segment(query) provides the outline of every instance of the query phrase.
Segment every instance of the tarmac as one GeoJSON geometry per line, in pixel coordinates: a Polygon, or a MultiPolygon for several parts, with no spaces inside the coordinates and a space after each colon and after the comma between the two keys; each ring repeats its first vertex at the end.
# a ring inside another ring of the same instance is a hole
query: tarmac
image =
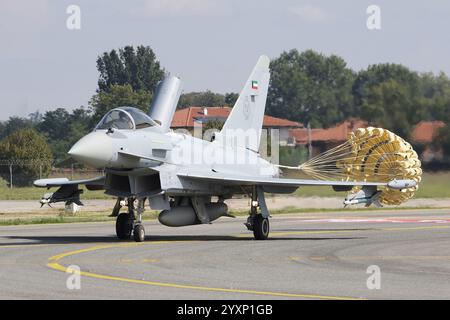
{"type": "Polygon", "coordinates": [[[223,218],[212,224],[177,228],[162,226],[156,221],[145,222],[147,240],[143,243],[116,240],[113,222],[16,226],[0,227],[0,299],[450,299],[450,209],[413,209],[407,210],[356,211],[335,213],[326,212],[280,215],[272,216],[270,240],[256,241],[244,227],[245,217],[223,218]],[[68,271],[80,270],[80,277],[68,271]]]}

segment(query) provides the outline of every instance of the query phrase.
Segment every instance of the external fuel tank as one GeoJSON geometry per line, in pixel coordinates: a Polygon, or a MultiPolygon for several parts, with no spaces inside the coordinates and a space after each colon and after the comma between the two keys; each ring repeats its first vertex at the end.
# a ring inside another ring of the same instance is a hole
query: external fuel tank
{"type": "MultiPolygon", "coordinates": [[[[192,225],[199,224],[201,223],[198,218],[192,206],[179,206],[161,212],[158,218],[159,222],[164,225],[172,227],[176,227],[192,225]]],[[[224,203],[209,203],[205,204],[205,208],[211,222],[219,218],[228,214],[228,206],[224,203]]]]}

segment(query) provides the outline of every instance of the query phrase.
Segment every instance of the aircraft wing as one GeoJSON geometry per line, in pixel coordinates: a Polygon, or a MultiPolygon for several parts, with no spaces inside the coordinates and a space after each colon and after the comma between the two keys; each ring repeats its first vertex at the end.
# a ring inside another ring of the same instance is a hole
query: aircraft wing
{"type": "Polygon", "coordinates": [[[45,188],[58,187],[67,186],[82,185],[86,185],[88,190],[97,190],[104,185],[105,179],[104,175],[96,178],[81,180],[70,180],[66,178],[43,179],[37,180],[32,183],[36,187],[45,188]]]}
{"type": "Polygon", "coordinates": [[[242,175],[240,176],[228,174],[212,172],[208,174],[190,172],[188,173],[178,173],[178,176],[190,179],[192,179],[215,182],[227,185],[234,185],[249,186],[254,185],[276,187],[297,188],[301,186],[331,186],[337,191],[345,191],[350,190],[353,186],[370,187],[387,186],[394,189],[403,189],[413,187],[417,184],[412,180],[393,180],[389,182],[375,182],[341,181],[335,181],[300,179],[277,178],[273,177],[255,177],[242,175]]]}
{"type": "Polygon", "coordinates": [[[43,195],[40,201],[41,207],[46,204],[50,206],[52,203],[65,202],[66,205],[74,203],[78,205],[83,205],[80,200],[80,196],[84,190],[78,188],[79,185],[85,185],[88,190],[100,190],[104,189],[105,177],[101,176],[91,179],[79,180],[75,180],[71,181],[66,178],[42,179],[34,181],[34,186],[44,188],[59,187],[54,193],[47,193],[43,195]]]}

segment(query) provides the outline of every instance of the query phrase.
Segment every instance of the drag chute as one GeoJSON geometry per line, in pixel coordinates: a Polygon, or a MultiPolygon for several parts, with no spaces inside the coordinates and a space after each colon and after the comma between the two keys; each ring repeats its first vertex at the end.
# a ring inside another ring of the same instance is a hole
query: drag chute
{"type": "MultiPolygon", "coordinates": [[[[296,168],[314,179],[323,180],[356,181],[369,182],[387,182],[406,179],[416,181],[416,186],[400,190],[387,187],[382,187],[378,200],[381,204],[390,205],[398,205],[413,197],[418,188],[422,173],[421,164],[416,153],[408,142],[388,130],[380,128],[369,127],[359,129],[349,134],[346,142],[316,156],[296,168]]],[[[359,191],[360,187],[354,187],[349,193],[355,193],[359,191]]],[[[292,169],[294,167],[285,167],[292,169]]]]}

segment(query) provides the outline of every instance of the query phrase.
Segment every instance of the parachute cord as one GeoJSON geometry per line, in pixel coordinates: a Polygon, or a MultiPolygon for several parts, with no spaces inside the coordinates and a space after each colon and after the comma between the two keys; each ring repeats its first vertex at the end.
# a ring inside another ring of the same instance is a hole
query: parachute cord
{"type": "MultiPolygon", "coordinates": [[[[368,127],[357,129],[355,133],[349,134],[347,141],[324,152],[310,159],[298,166],[274,165],[280,169],[295,170],[300,171],[314,179],[323,180],[362,181],[385,182],[395,179],[410,179],[420,182],[422,173],[421,164],[416,153],[408,142],[385,129],[368,127]]],[[[413,196],[418,186],[404,190],[394,190],[387,187],[383,189],[379,199],[380,203],[387,204],[400,204],[413,196]]],[[[360,189],[354,187],[355,191],[360,189]]]]}

